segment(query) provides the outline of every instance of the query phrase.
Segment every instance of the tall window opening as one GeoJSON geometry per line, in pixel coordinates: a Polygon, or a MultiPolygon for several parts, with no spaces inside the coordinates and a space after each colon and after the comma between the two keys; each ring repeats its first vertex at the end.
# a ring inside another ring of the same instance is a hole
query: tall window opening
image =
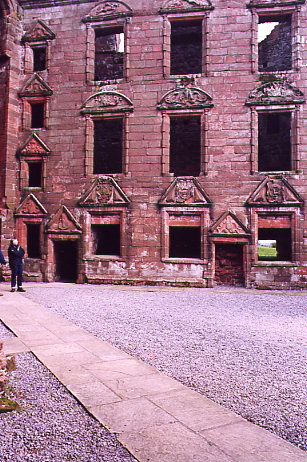
{"type": "Polygon", "coordinates": [[[174,173],[175,176],[197,176],[200,174],[201,166],[201,116],[170,116],[170,173],[174,173]]]}
{"type": "Polygon", "coordinates": [[[258,171],[282,171],[291,170],[291,112],[274,112],[270,113],[258,113],[258,171]]]}
{"type": "Polygon", "coordinates": [[[290,215],[279,215],[277,216],[267,216],[259,217],[258,226],[258,260],[263,261],[291,261],[292,257],[292,240],[291,219],[290,215]]]}
{"type": "Polygon", "coordinates": [[[94,165],[93,174],[122,173],[123,169],[123,154],[123,118],[118,117],[118,118],[94,120],[94,165]]]}
{"type": "Polygon", "coordinates": [[[28,186],[31,187],[41,187],[42,185],[42,162],[38,161],[36,162],[28,162],[28,186]]]}
{"type": "Polygon", "coordinates": [[[30,103],[31,109],[31,128],[43,128],[45,124],[45,103],[30,103]]]}
{"type": "Polygon", "coordinates": [[[171,21],[171,57],[170,72],[172,75],[202,73],[202,20],[186,20],[184,21],[171,21]]]}
{"type": "Polygon", "coordinates": [[[124,35],[122,27],[115,27],[117,28],[99,29],[95,29],[95,80],[111,80],[124,78],[124,35]]]}
{"type": "Polygon", "coordinates": [[[201,259],[201,226],[169,226],[169,258],[192,258],[201,259]]]}
{"type": "Polygon", "coordinates": [[[258,66],[260,72],[265,72],[284,71],[292,69],[292,48],[291,15],[275,15],[271,16],[259,16],[258,33],[258,66]]]}
{"type": "Polygon", "coordinates": [[[91,226],[94,254],[101,255],[120,256],[120,224],[96,224],[91,226]]]}
{"type": "Polygon", "coordinates": [[[29,258],[41,258],[40,240],[40,224],[27,224],[27,254],[29,258]]]}
{"type": "Polygon", "coordinates": [[[33,47],[33,72],[42,71],[46,69],[47,55],[46,50],[48,49],[45,47],[33,47]]]}

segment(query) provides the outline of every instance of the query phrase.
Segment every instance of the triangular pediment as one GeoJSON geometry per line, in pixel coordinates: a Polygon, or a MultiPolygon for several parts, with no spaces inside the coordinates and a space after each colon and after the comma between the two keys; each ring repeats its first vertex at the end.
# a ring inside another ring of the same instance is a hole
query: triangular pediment
{"type": "Polygon", "coordinates": [[[80,225],[76,219],[66,206],[62,205],[51,219],[47,225],[46,229],[48,233],[61,234],[82,234],[82,229],[80,225]]]}
{"type": "Polygon", "coordinates": [[[284,80],[277,80],[267,83],[265,83],[256,88],[257,89],[252,90],[246,102],[247,105],[261,105],[284,104],[301,104],[305,102],[305,98],[303,93],[300,90],[284,80]]]}
{"type": "Polygon", "coordinates": [[[199,88],[187,86],[179,86],[181,87],[172,90],[168,92],[163,96],[158,104],[158,109],[162,110],[187,109],[200,109],[213,106],[212,99],[206,92],[199,88]]]}
{"type": "Polygon", "coordinates": [[[23,37],[23,41],[31,42],[40,41],[44,41],[51,40],[55,38],[55,35],[52,31],[43,21],[38,19],[34,25],[25,33],[23,37]]]}
{"type": "Polygon", "coordinates": [[[81,112],[83,114],[94,114],[106,112],[129,112],[133,111],[133,105],[129,98],[120,93],[111,91],[103,91],[93,95],[87,99],[82,107],[81,112]]]}
{"type": "Polygon", "coordinates": [[[89,22],[105,20],[112,19],[119,17],[131,16],[133,12],[131,8],[125,3],[121,1],[103,1],[93,8],[90,11],[83,21],[85,22],[89,22]]]}
{"type": "Polygon", "coordinates": [[[160,199],[158,203],[161,206],[196,206],[209,206],[211,202],[203,189],[196,179],[192,177],[177,177],[167,189],[160,199]]]}
{"type": "Polygon", "coordinates": [[[37,198],[31,193],[26,197],[16,210],[15,215],[18,216],[44,216],[48,214],[47,210],[46,210],[37,198]]]}
{"type": "Polygon", "coordinates": [[[112,177],[103,176],[96,179],[88,190],[84,195],[79,202],[80,206],[92,207],[115,206],[127,206],[130,202],[129,200],[123,191],[112,177]]]}
{"type": "Polygon", "coordinates": [[[200,11],[204,10],[213,9],[212,5],[210,0],[167,0],[164,4],[160,11],[162,13],[178,13],[194,11],[200,11]]]}
{"type": "Polygon", "coordinates": [[[210,230],[210,234],[219,236],[220,235],[227,236],[227,235],[231,236],[238,235],[236,236],[249,235],[250,232],[234,213],[230,211],[226,211],[221,215],[215,223],[211,226],[210,230]]]}
{"type": "Polygon", "coordinates": [[[30,136],[24,144],[19,150],[19,154],[25,156],[35,155],[36,156],[38,155],[43,156],[48,155],[50,154],[50,150],[44,142],[39,138],[37,134],[34,133],[30,135],[30,136]]]}
{"type": "Polygon", "coordinates": [[[251,195],[247,201],[247,205],[252,206],[259,206],[257,207],[266,206],[302,206],[304,201],[291,185],[290,185],[286,179],[281,176],[266,177],[257,188],[251,195]]]}
{"type": "Polygon", "coordinates": [[[52,95],[53,91],[51,89],[48,85],[40,75],[36,73],[34,73],[31,77],[26,83],[22,89],[19,93],[20,96],[48,96],[52,95]]]}

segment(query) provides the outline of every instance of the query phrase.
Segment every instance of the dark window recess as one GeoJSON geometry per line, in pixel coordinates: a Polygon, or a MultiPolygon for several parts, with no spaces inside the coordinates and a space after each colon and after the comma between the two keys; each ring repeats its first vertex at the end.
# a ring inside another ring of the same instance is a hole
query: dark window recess
{"type": "Polygon", "coordinates": [[[122,173],[122,160],[123,138],[123,118],[115,118],[113,119],[102,119],[94,121],[94,167],[93,172],[94,174],[117,173],[122,173]]]}
{"type": "Polygon", "coordinates": [[[34,72],[46,70],[46,47],[36,47],[34,48],[33,49],[33,68],[34,72]]]}
{"type": "Polygon", "coordinates": [[[169,226],[169,258],[192,258],[201,259],[201,227],[191,227],[169,226]]]}
{"type": "Polygon", "coordinates": [[[44,127],[45,115],[45,104],[43,103],[30,103],[31,107],[31,128],[42,128],[44,127]]]}
{"type": "Polygon", "coordinates": [[[31,187],[41,187],[42,185],[42,163],[40,162],[29,162],[28,165],[28,186],[31,187]]]}
{"type": "Polygon", "coordinates": [[[258,260],[265,261],[291,261],[292,257],[291,246],[291,228],[258,228],[258,260]]]}
{"type": "Polygon", "coordinates": [[[290,70],[292,67],[292,43],[291,20],[291,15],[285,15],[281,16],[260,16],[259,20],[258,29],[259,42],[258,45],[258,64],[260,72],[269,72],[290,70]]]}
{"type": "Polygon", "coordinates": [[[202,73],[202,20],[190,20],[188,21],[175,21],[171,23],[171,55],[170,72],[172,75],[202,73]]]}
{"type": "Polygon", "coordinates": [[[113,29],[99,29],[95,30],[95,80],[111,80],[123,78],[124,74],[124,36],[122,28],[115,28],[113,29]]]}
{"type": "Polygon", "coordinates": [[[94,245],[94,253],[97,255],[103,255],[120,256],[120,224],[103,224],[101,225],[91,225],[92,234],[94,245]]]}
{"type": "Polygon", "coordinates": [[[27,253],[29,258],[41,258],[40,241],[40,225],[38,224],[27,224],[27,253]]]}
{"type": "Polygon", "coordinates": [[[279,112],[277,113],[258,113],[258,171],[287,171],[291,170],[291,112],[279,112]]]}
{"type": "Polygon", "coordinates": [[[201,156],[201,120],[200,116],[185,116],[181,117],[170,117],[170,172],[177,176],[197,176],[200,174],[201,156]]]}

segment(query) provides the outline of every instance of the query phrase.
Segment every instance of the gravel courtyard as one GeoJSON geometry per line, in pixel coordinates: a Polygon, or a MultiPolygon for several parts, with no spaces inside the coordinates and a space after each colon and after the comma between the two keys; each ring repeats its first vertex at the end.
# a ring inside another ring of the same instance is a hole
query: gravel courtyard
{"type": "Polygon", "coordinates": [[[306,394],[306,318],[307,296],[302,293],[265,294],[261,292],[193,289],[138,288],[82,285],[51,285],[38,284],[27,287],[26,296],[129,353],[153,365],[163,372],[250,420],[286,439],[303,449],[307,449],[306,394]]]}

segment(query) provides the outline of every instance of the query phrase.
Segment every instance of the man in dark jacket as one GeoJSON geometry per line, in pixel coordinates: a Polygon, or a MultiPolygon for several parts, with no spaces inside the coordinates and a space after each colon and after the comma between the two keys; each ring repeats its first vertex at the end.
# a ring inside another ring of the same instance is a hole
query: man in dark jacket
{"type": "Polygon", "coordinates": [[[8,254],[9,264],[11,271],[11,292],[15,292],[16,288],[16,278],[17,280],[17,291],[21,292],[25,292],[22,286],[23,259],[25,252],[23,248],[19,246],[17,239],[12,239],[10,243],[8,250],[8,254]]]}
{"type": "MultiPolygon", "coordinates": [[[[0,251],[0,265],[6,265],[7,263],[5,260],[5,259],[1,250],[0,251]]],[[[1,294],[0,292],[0,296],[3,296],[2,292],[1,294]]]]}

